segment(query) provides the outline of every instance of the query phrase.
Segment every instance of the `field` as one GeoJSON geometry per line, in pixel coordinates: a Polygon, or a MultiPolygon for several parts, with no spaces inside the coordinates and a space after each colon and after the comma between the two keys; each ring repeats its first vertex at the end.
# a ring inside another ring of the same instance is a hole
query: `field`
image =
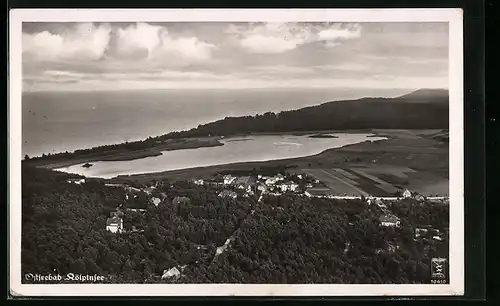
{"type": "Polygon", "coordinates": [[[381,196],[379,197],[393,196],[407,189],[414,191],[426,196],[447,196],[449,183],[447,179],[439,177],[428,172],[422,171],[416,171],[407,167],[396,167],[388,165],[357,165],[356,167],[348,168],[322,168],[302,169],[305,173],[323,182],[331,189],[334,194],[352,196],[381,196]]]}

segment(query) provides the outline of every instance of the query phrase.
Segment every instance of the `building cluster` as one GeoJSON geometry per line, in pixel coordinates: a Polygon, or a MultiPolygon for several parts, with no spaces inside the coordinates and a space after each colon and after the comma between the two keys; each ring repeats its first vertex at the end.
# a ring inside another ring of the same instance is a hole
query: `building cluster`
{"type": "Polygon", "coordinates": [[[73,179],[68,179],[67,182],[71,184],[75,184],[80,185],[86,182],[87,181],[83,178],[79,179],[71,178],[73,179]]]}
{"type": "Polygon", "coordinates": [[[106,224],[106,230],[111,232],[114,233],[121,233],[123,230],[123,219],[119,216],[121,216],[120,212],[111,212],[111,217],[107,219],[106,224]]]}
{"type": "Polygon", "coordinates": [[[386,227],[399,227],[400,225],[400,219],[396,216],[392,214],[385,214],[381,216],[380,215],[379,222],[380,220],[380,225],[386,227]]]}
{"type": "Polygon", "coordinates": [[[437,241],[442,241],[443,239],[443,233],[441,233],[439,229],[432,228],[432,226],[428,225],[424,226],[420,226],[416,228],[415,229],[414,240],[428,238],[430,238],[437,241]]]}
{"type": "MultiPolygon", "coordinates": [[[[256,176],[250,175],[242,176],[238,176],[230,174],[226,174],[220,178],[209,179],[197,178],[192,180],[193,183],[197,185],[210,185],[224,188],[219,194],[220,197],[225,197],[236,198],[240,195],[249,196],[253,195],[258,192],[274,195],[280,195],[287,192],[302,193],[300,186],[300,184],[306,185],[306,176],[302,174],[286,176],[280,173],[271,176],[259,174],[256,176]]],[[[314,185],[308,184],[312,187],[314,185]]]]}

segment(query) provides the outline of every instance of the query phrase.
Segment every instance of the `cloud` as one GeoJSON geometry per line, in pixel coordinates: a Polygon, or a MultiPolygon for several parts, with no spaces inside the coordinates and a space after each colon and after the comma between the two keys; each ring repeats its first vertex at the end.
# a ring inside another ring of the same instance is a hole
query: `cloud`
{"type": "Polygon", "coordinates": [[[30,59],[41,61],[53,61],[59,59],[69,60],[73,59],[94,60],[100,59],[103,55],[108,45],[110,37],[111,29],[109,25],[104,25],[96,26],[91,23],[75,23],[73,27],[69,28],[62,34],[53,34],[47,31],[43,31],[39,33],[31,34],[24,33],[22,38],[23,50],[23,55],[30,59]]]}
{"type": "Polygon", "coordinates": [[[170,35],[167,27],[140,23],[133,24],[123,27],[117,27],[109,24],[75,23],[67,27],[65,31],[55,34],[46,30],[35,33],[23,33],[23,60],[40,62],[75,61],[86,61],[90,62],[106,59],[111,60],[115,59],[150,60],[154,61],[169,60],[192,60],[197,61],[211,59],[212,51],[218,48],[214,45],[201,40],[194,36],[184,37],[174,37],[170,35]]]}
{"type": "Polygon", "coordinates": [[[357,24],[351,25],[346,28],[342,28],[341,24],[330,25],[329,27],[318,32],[317,36],[319,41],[324,41],[331,42],[340,40],[344,40],[358,38],[361,36],[361,27],[357,24]]]}
{"type": "Polygon", "coordinates": [[[113,36],[111,42],[108,56],[120,58],[132,58],[137,56],[142,57],[149,57],[153,50],[161,44],[160,33],[163,27],[150,25],[146,23],[138,23],[136,24],[130,25],[124,28],[119,28],[113,32],[113,36]]]}
{"type": "Polygon", "coordinates": [[[341,24],[331,24],[325,23],[321,24],[303,23],[266,23],[262,24],[251,24],[250,26],[242,25],[230,25],[226,31],[226,33],[233,35],[235,42],[250,53],[281,53],[295,49],[302,45],[315,42],[323,42],[326,47],[334,47],[339,45],[346,40],[358,38],[361,36],[361,28],[358,24],[345,26],[341,24]]]}
{"type": "Polygon", "coordinates": [[[198,23],[181,22],[175,23],[135,23],[56,23],[33,23],[23,34],[23,90],[86,90],[176,88],[232,88],[301,87],[314,88],[396,86],[426,87],[447,82],[448,60],[447,35],[445,30],[436,34],[429,30],[422,32],[418,27],[406,32],[406,28],[390,24],[384,25],[383,29],[374,29],[374,23],[353,24],[333,23],[198,23]],[[441,39],[439,46],[433,43],[416,44],[412,38],[426,36],[431,41],[441,39]]]}
{"type": "Polygon", "coordinates": [[[194,36],[182,37],[175,37],[170,34],[167,27],[147,24],[148,23],[136,23],[123,28],[118,28],[116,32],[113,36],[111,47],[108,56],[116,58],[142,59],[157,60],[171,60],[180,59],[197,61],[210,59],[212,56],[212,51],[216,49],[215,45],[201,40],[194,36]]]}
{"type": "Polygon", "coordinates": [[[187,57],[191,59],[198,60],[206,60],[212,58],[212,53],[217,47],[213,44],[201,41],[196,37],[188,37],[172,38],[165,32],[162,37],[162,42],[159,54],[161,55],[159,56],[172,54],[178,56],[183,57],[187,57]]]}

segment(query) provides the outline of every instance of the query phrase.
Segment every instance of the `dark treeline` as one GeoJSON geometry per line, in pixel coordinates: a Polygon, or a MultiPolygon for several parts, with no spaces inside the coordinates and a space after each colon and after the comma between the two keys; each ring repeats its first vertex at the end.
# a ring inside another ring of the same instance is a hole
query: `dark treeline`
{"type": "Polygon", "coordinates": [[[414,239],[414,227],[427,225],[444,230],[448,225],[448,206],[402,201],[390,208],[401,218],[402,228],[380,228],[378,218],[382,213],[376,205],[368,206],[365,202],[305,198],[296,196],[267,197],[259,204],[254,197],[223,198],[216,196],[220,190],[215,187],[199,186],[189,182],[160,183],[150,196],[141,192],[126,199],[126,192],[123,188],[106,186],[100,181],[88,181],[81,185],[66,183],[67,174],[23,166],[22,198],[22,273],[69,273],[96,274],[106,276],[106,282],[119,283],[127,282],[234,283],[427,283],[430,276],[430,257],[448,257],[448,240],[414,239]],[[123,219],[126,233],[115,234],[105,231],[106,218],[120,203],[124,207],[146,207],[145,213],[124,210],[123,219]],[[181,278],[160,280],[164,270],[187,264],[181,278]],[[234,233],[234,240],[230,248],[213,261],[215,249],[234,233]],[[188,197],[189,201],[176,203],[171,200],[178,196],[188,197]],[[151,196],[163,199],[157,207],[151,204],[151,196]]]}
{"type": "Polygon", "coordinates": [[[270,112],[253,116],[230,117],[214,122],[199,126],[188,131],[169,133],[169,137],[191,137],[213,135],[226,135],[262,132],[279,132],[358,129],[369,129],[373,128],[386,129],[421,129],[448,128],[448,96],[443,94],[448,92],[437,91],[432,95],[427,95],[423,99],[418,99],[419,95],[410,95],[397,98],[365,98],[357,100],[330,102],[315,106],[277,113],[270,112]]]}

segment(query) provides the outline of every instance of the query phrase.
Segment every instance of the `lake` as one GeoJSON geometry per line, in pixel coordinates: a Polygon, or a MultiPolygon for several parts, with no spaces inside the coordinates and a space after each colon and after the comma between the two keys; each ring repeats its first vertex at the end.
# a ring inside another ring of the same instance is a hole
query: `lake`
{"type": "Polygon", "coordinates": [[[111,178],[120,175],[127,175],[158,172],[235,163],[264,161],[285,159],[316,155],[328,149],[335,148],[367,141],[374,141],[388,139],[384,137],[372,137],[374,134],[348,133],[332,133],[336,138],[311,138],[306,135],[297,136],[291,135],[265,135],[227,138],[222,140],[223,146],[168,151],[164,151],[162,155],[127,161],[105,161],[95,162],[91,168],[85,168],[80,164],[60,168],[56,170],[92,177],[111,178]]]}

